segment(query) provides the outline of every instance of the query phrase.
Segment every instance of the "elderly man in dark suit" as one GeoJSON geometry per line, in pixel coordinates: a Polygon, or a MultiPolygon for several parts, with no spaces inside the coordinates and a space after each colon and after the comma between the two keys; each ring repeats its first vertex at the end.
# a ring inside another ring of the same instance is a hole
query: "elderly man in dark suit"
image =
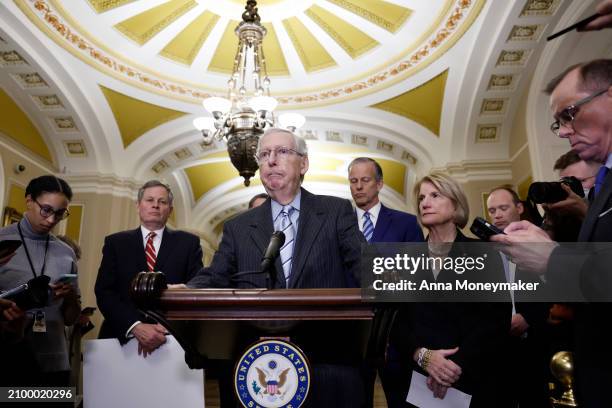
{"type": "MultiPolygon", "coordinates": [[[[225,223],[221,242],[210,266],[205,268],[187,284],[191,287],[266,287],[266,275],[260,274],[242,275],[235,280],[236,273],[258,271],[265,251],[273,231],[282,229],[286,238],[275,265],[277,288],[339,288],[358,286],[361,244],[366,242],[358,229],[350,201],[330,196],[315,195],[300,187],[309,165],[307,147],[304,140],[291,132],[283,129],[271,128],[259,140],[257,155],[261,180],[270,198],[262,205],[237,216],[225,223]]],[[[329,324],[300,324],[287,334],[302,347],[313,363],[313,383],[307,405],[314,407],[360,407],[363,403],[363,386],[358,369],[359,361],[342,360],[343,351],[353,345],[352,339],[342,336],[340,328],[345,326],[339,323],[329,324]]]]}
{"type": "Polygon", "coordinates": [[[145,357],[165,342],[166,331],[161,325],[148,323],[138,311],[131,300],[128,291],[132,280],[140,271],[163,271],[169,284],[184,283],[194,276],[202,267],[202,251],[199,238],[192,234],[167,228],[166,223],[172,211],[173,195],[168,186],[156,180],[145,183],[139,190],[136,206],[141,223],[138,228],[113,234],[106,237],[103,249],[103,255],[95,286],[98,307],[106,319],[100,330],[100,338],[118,338],[122,344],[133,336],[139,341],[139,350],[145,357]]]}
{"type": "MultiPolygon", "coordinates": [[[[609,406],[609,390],[612,385],[612,356],[608,351],[611,339],[609,334],[608,325],[612,311],[609,303],[596,303],[602,300],[610,301],[612,290],[612,250],[594,252],[586,251],[579,252],[553,244],[544,231],[528,222],[523,221],[509,225],[505,231],[507,235],[497,235],[492,239],[509,244],[506,249],[519,266],[524,265],[538,273],[545,274],[548,284],[579,291],[587,302],[577,305],[575,313],[576,384],[579,405],[586,408],[609,406]],[[533,245],[534,242],[547,243],[547,245],[533,245]]],[[[571,67],[551,81],[547,89],[551,94],[550,101],[555,120],[550,129],[559,137],[568,139],[572,148],[582,160],[594,160],[603,164],[597,174],[592,199],[578,237],[578,242],[612,242],[612,176],[609,171],[612,166],[612,60],[596,60],[571,67]]]]}
{"type": "MultiPolygon", "coordinates": [[[[351,194],[356,206],[355,210],[357,217],[359,228],[368,242],[424,242],[423,234],[415,215],[389,208],[383,205],[378,196],[384,185],[383,172],[380,164],[373,159],[365,157],[357,157],[348,165],[348,177],[351,194]]],[[[405,406],[405,400],[406,378],[409,378],[410,370],[400,364],[398,353],[392,345],[385,350],[374,350],[375,355],[384,353],[385,360],[378,371],[389,408],[405,406]]],[[[390,326],[384,322],[394,322],[395,309],[383,309],[377,311],[374,326],[377,330],[390,331],[390,336],[394,337],[397,323],[390,326]]],[[[365,377],[368,402],[367,406],[371,407],[373,403],[373,391],[376,374],[376,370],[368,364],[365,369],[365,377]]]]}

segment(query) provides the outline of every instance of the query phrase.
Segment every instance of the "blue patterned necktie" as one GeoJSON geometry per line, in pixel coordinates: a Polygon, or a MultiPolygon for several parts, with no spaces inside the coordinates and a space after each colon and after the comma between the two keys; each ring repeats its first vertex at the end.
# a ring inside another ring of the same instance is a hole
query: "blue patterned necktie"
{"type": "Polygon", "coordinates": [[[374,228],[372,221],[371,221],[369,212],[366,211],[363,215],[364,220],[363,225],[363,234],[367,242],[371,242],[371,240],[373,236],[374,228]]]}
{"type": "Polygon", "coordinates": [[[605,179],[610,169],[609,168],[605,166],[601,166],[596,176],[596,178],[594,186],[595,196],[599,193],[604,183],[604,179],[605,179]]]}
{"type": "Polygon", "coordinates": [[[290,217],[294,210],[293,206],[283,206],[279,217],[280,219],[279,229],[285,234],[285,242],[280,251],[280,255],[285,279],[285,286],[288,286],[289,278],[291,273],[292,257],[295,235],[295,230],[290,217]]]}

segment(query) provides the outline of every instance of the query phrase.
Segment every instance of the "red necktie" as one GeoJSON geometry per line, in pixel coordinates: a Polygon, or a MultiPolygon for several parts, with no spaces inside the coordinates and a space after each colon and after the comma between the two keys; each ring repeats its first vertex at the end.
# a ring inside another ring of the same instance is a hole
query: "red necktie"
{"type": "Polygon", "coordinates": [[[146,260],[149,273],[150,272],[154,271],[156,260],[156,254],[155,249],[153,243],[154,238],[157,234],[154,232],[149,232],[146,244],[145,250],[146,260]]]}

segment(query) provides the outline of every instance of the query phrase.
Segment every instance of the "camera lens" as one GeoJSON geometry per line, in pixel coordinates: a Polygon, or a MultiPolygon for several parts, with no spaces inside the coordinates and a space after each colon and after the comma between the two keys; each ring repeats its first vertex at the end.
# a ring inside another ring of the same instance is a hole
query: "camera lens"
{"type": "Polygon", "coordinates": [[[529,188],[528,196],[537,204],[548,203],[554,203],[562,200],[566,198],[567,194],[561,186],[561,182],[533,182],[529,188]]]}

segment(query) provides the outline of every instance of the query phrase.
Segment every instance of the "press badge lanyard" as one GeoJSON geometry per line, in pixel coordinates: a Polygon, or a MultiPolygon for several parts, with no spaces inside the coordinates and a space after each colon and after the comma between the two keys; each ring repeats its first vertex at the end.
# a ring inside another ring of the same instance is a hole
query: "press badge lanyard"
{"type": "MultiPolygon", "coordinates": [[[[30,255],[21,229],[19,222],[17,225],[21,240],[32,272],[35,278],[37,277],[35,269],[30,255]]],[[[49,234],[46,238],[45,251],[43,261],[43,263],[40,274],[41,276],[45,274],[46,260],[49,243],[49,234]]]]}
{"type": "MultiPolygon", "coordinates": [[[[36,333],[47,333],[45,314],[42,310],[37,310],[34,316],[34,322],[32,327],[32,331],[36,333]]],[[[32,272],[35,278],[37,277],[33,263],[22,232],[19,222],[17,225],[20,237],[32,272]]],[[[43,264],[41,268],[40,276],[44,275],[46,264],[46,260],[50,238],[48,234],[46,238],[45,251],[43,260],[43,264]]]]}

